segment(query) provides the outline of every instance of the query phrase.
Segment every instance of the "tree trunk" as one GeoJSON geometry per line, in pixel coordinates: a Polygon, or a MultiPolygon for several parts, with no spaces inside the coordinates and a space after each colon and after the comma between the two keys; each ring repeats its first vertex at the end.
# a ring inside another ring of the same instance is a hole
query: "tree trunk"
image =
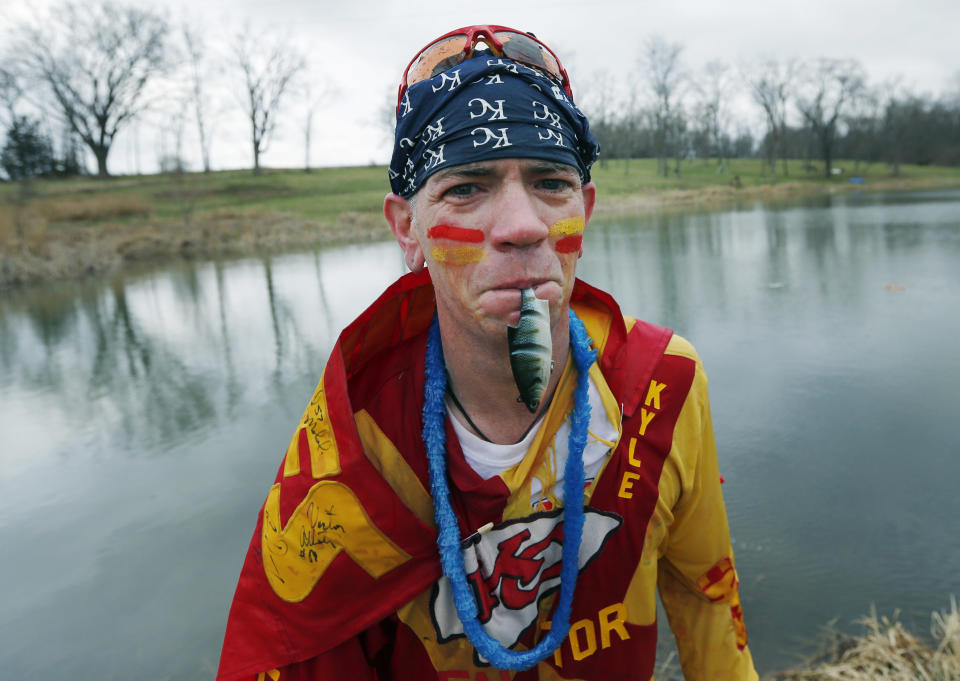
{"type": "Polygon", "coordinates": [[[201,151],[203,167],[203,172],[208,175],[211,171],[209,147],[209,142],[207,139],[207,134],[200,111],[197,108],[197,119],[199,142],[201,151]]]}
{"type": "Polygon", "coordinates": [[[781,158],[782,173],[783,177],[789,177],[786,143],[787,137],[785,123],[781,128],[778,140],[778,144],[781,158]]]}
{"type": "Polygon", "coordinates": [[[304,161],[305,173],[311,173],[310,154],[312,123],[312,116],[308,116],[305,128],[305,159],[304,161]]]}
{"type": "Polygon", "coordinates": [[[109,173],[107,167],[107,158],[109,151],[109,147],[103,146],[94,146],[92,150],[96,158],[98,170],[98,176],[102,178],[109,177],[109,173]]]}
{"type": "Polygon", "coordinates": [[[823,148],[823,152],[825,168],[825,176],[828,181],[832,178],[832,166],[831,149],[831,145],[827,143],[824,143],[823,148]]]}
{"type": "Polygon", "coordinates": [[[25,176],[19,180],[19,190],[14,201],[14,227],[18,250],[23,254],[27,253],[29,249],[26,239],[26,209],[31,197],[31,177],[25,176]]]}
{"type": "Polygon", "coordinates": [[[829,132],[825,130],[821,134],[821,151],[824,163],[825,173],[825,178],[829,181],[832,177],[832,141],[829,136],[829,132]]]}

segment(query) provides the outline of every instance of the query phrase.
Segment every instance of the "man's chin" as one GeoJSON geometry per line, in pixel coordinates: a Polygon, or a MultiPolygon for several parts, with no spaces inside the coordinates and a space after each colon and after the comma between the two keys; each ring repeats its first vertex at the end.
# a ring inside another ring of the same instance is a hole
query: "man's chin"
{"type": "MultiPolygon", "coordinates": [[[[480,309],[483,316],[489,319],[502,320],[504,325],[515,325],[519,319],[521,300],[521,288],[507,287],[486,290],[480,297],[480,309]]],[[[559,308],[563,295],[563,290],[557,282],[549,281],[536,284],[532,287],[537,298],[549,301],[552,312],[559,308]]]]}

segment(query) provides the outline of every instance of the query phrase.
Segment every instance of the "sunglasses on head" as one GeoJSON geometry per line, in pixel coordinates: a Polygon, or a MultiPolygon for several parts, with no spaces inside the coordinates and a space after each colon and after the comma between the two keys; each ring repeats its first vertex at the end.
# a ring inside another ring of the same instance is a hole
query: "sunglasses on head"
{"type": "Polygon", "coordinates": [[[452,31],[434,40],[416,54],[405,69],[398,93],[398,110],[407,89],[413,84],[433,77],[473,57],[478,43],[482,43],[493,56],[508,58],[534,68],[557,81],[572,99],[572,93],[567,73],[554,52],[532,34],[503,26],[493,25],[475,25],[452,31]]]}

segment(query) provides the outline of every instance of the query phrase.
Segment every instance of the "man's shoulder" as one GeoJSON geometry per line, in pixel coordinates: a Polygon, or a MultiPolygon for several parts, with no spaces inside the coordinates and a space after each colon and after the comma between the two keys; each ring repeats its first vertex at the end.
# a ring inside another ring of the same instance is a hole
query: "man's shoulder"
{"type": "Polygon", "coordinates": [[[702,364],[700,357],[692,343],[684,337],[674,333],[671,337],[669,342],[664,352],[665,355],[683,357],[692,360],[699,366],[702,364]]]}
{"type": "Polygon", "coordinates": [[[628,335],[632,333],[650,338],[668,338],[662,352],[663,355],[686,358],[695,362],[698,367],[702,365],[701,359],[693,344],[686,338],[666,328],[650,322],[623,315],[624,325],[628,335]]]}
{"type": "Polygon", "coordinates": [[[400,396],[407,394],[414,384],[420,383],[422,378],[426,340],[426,332],[382,349],[367,360],[362,368],[348,380],[351,400],[355,410],[369,407],[372,403],[386,399],[395,403],[400,396]]]}

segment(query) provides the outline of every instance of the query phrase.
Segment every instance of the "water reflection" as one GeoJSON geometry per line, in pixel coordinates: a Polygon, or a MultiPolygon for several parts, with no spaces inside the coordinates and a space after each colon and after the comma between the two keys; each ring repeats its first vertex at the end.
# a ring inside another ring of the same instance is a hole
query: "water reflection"
{"type": "Polygon", "coordinates": [[[121,448],[128,456],[151,456],[188,438],[199,429],[219,427],[242,402],[262,403],[283,398],[287,384],[305,375],[316,378],[338,328],[358,309],[370,302],[383,285],[401,272],[402,262],[381,244],[360,254],[311,253],[286,259],[279,264],[267,258],[230,262],[184,263],[160,272],[106,281],[63,284],[11,293],[0,302],[0,373],[5,447],[3,477],[30,463],[29,441],[57,439],[62,457],[81,453],[70,443],[121,448]],[[17,407],[43,395],[44,413],[25,413],[17,407]],[[51,431],[43,424],[50,419],[70,423],[65,432],[51,431]],[[337,300],[332,306],[327,289],[333,282],[337,300]]]}
{"type": "Polygon", "coordinates": [[[873,603],[889,612],[898,607],[922,632],[932,609],[945,606],[948,595],[960,591],[955,565],[960,563],[960,540],[943,518],[960,517],[960,501],[954,492],[960,437],[953,429],[960,377],[955,345],[960,333],[960,193],[933,195],[928,203],[861,197],[824,198],[807,207],[748,207],[724,213],[661,217],[638,223],[616,219],[602,220],[584,259],[584,276],[615,292],[624,309],[671,326],[697,343],[710,377],[714,416],[738,558],[745,585],[744,603],[755,656],[762,670],[772,670],[794,660],[800,640],[809,642],[831,616],[847,625],[873,603]]]}
{"type": "MultiPolygon", "coordinates": [[[[339,329],[403,271],[397,246],[388,243],[284,256],[186,264],[109,279],[14,291],[0,301],[0,544],[38,547],[28,560],[1,561],[0,668],[19,678],[56,678],[65,667],[77,678],[162,676],[181,680],[211,675],[237,570],[259,504],[339,329]],[[54,654],[43,648],[37,631],[63,643],[54,654]]],[[[960,540],[945,519],[960,516],[955,486],[960,439],[952,428],[960,373],[954,345],[959,334],[960,191],[925,195],[822,197],[802,205],[743,205],[727,212],[596,219],[587,231],[581,276],[615,295],[626,312],[672,327],[695,342],[709,371],[715,422],[754,655],[764,672],[784,666],[798,639],[808,639],[833,615],[850,620],[870,606],[914,608],[922,619],[960,587],[953,566],[960,563],[960,540]]]]}

